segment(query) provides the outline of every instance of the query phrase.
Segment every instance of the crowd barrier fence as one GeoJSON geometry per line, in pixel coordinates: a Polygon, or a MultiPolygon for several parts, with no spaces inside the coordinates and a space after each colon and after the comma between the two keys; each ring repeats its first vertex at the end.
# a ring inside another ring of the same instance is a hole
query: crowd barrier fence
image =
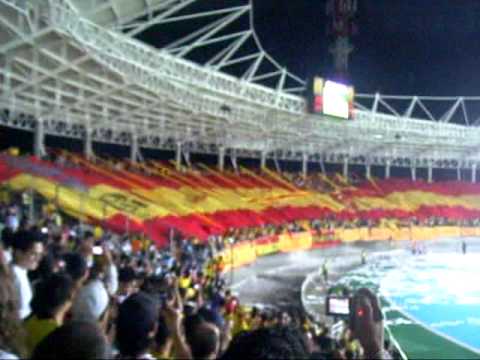
{"type": "Polygon", "coordinates": [[[343,243],[362,241],[366,242],[371,241],[423,241],[432,240],[444,237],[455,238],[480,236],[480,227],[439,226],[433,227],[416,226],[414,227],[393,228],[377,227],[369,228],[365,227],[354,229],[337,229],[323,230],[319,232],[313,231],[266,236],[254,240],[228,246],[221,254],[224,262],[226,271],[239,267],[253,263],[257,258],[278,253],[286,253],[298,251],[306,251],[312,249],[337,245],[343,243]]]}

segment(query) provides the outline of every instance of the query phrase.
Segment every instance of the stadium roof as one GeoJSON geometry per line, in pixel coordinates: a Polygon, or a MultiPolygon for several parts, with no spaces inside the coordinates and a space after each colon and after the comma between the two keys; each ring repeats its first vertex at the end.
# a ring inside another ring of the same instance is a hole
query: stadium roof
{"type": "Polygon", "coordinates": [[[253,26],[253,3],[241,0],[216,2],[217,7],[198,6],[200,0],[42,0],[34,2],[19,0],[0,0],[0,91],[1,123],[7,126],[36,131],[40,151],[44,133],[131,146],[136,151],[141,147],[174,149],[181,144],[183,151],[215,154],[223,147],[228,154],[247,157],[267,156],[272,158],[351,163],[362,164],[454,168],[469,167],[480,162],[480,129],[472,126],[477,121],[469,117],[468,105],[479,102],[480,97],[454,97],[448,98],[357,94],[355,121],[337,122],[307,114],[303,91],[305,82],[284,68],[263,49],[253,26]],[[160,38],[165,34],[165,45],[158,49],[138,40],[138,35],[152,28],[160,38]],[[172,34],[171,27],[179,22],[192,22],[188,34],[172,34]],[[431,104],[442,104],[444,112],[435,113],[431,104]],[[464,125],[448,123],[455,117],[462,117],[464,125]],[[238,76],[240,64],[246,70],[238,76]]]}

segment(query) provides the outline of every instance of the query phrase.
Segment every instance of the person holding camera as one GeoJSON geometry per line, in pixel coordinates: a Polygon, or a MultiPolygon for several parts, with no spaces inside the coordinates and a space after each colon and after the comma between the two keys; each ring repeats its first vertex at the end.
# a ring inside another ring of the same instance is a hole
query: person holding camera
{"type": "MultiPolygon", "coordinates": [[[[348,327],[347,332],[349,335],[347,339],[344,338],[344,344],[350,344],[357,340],[360,344],[366,359],[391,359],[391,355],[384,349],[384,336],[383,317],[378,298],[371,290],[364,288],[358,290],[351,296],[348,289],[344,287],[337,287],[330,290],[326,300],[326,315],[331,316],[335,319],[342,319],[348,322],[348,327]]],[[[349,349],[345,346],[345,350],[355,350],[356,353],[361,353],[360,349],[349,349]]]]}
{"type": "Polygon", "coordinates": [[[353,337],[359,341],[364,351],[364,358],[369,359],[373,359],[388,360],[393,359],[391,355],[384,347],[384,333],[383,314],[381,310],[378,297],[369,289],[363,288],[357,291],[352,299],[352,304],[350,318],[350,326],[353,333],[353,337]]]}

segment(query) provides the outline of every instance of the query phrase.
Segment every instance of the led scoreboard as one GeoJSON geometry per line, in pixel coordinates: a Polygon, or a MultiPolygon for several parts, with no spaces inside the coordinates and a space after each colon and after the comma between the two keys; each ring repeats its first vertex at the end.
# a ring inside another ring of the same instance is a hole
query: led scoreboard
{"type": "Polygon", "coordinates": [[[340,83],[315,77],[312,84],[311,104],[310,109],[312,113],[322,114],[326,116],[348,120],[353,118],[354,92],[354,88],[340,83]]]}

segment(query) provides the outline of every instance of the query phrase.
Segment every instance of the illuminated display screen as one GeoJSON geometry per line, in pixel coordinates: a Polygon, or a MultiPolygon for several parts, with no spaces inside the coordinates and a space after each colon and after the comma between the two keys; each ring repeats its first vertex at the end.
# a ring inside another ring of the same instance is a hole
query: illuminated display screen
{"type": "Polygon", "coordinates": [[[314,113],[321,113],[325,115],[343,119],[352,119],[353,111],[353,107],[354,91],[353,87],[338,83],[329,80],[325,81],[320,78],[315,78],[313,84],[313,103],[312,109],[314,113]]]}
{"type": "Polygon", "coordinates": [[[328,301],[329,301],[328,306],[328,311],[330,314],[339,315],[349,315],[350,309],[349,299],[329,298],[328,301]]]}
{"type": "Polygon", "coordinates": [[[350,111],[350,106],[349,102],[350,90],[347,86],[329,81],[327,81],[323,90],[323,114],[341,118],[348,119],[350,111]]]}

